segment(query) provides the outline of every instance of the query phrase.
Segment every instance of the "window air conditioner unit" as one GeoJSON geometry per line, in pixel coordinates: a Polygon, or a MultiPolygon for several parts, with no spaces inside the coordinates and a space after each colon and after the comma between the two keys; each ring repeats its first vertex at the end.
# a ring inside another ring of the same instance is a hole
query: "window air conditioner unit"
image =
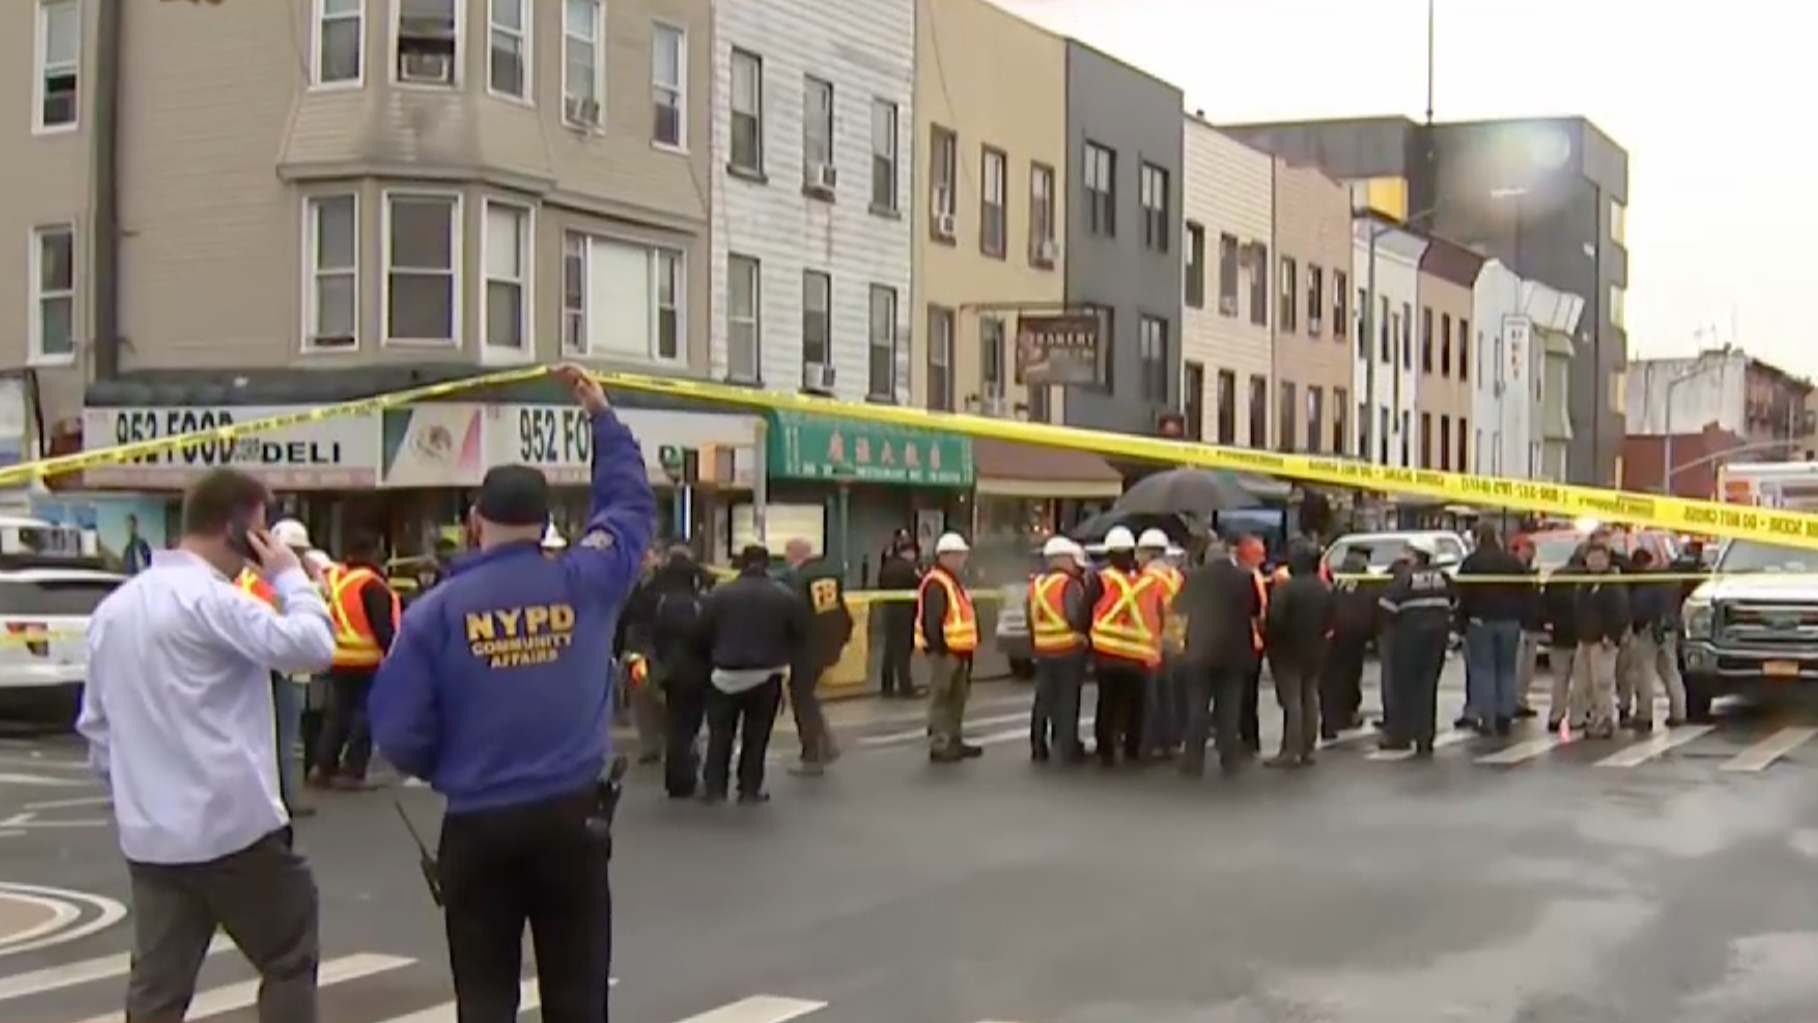
{"type": "Polygon", "coordinates": [[[811,188],[824,192],[832,192],[836,190],[837,182],[837,167],[831,163],[814,163],[810,168],[807,183],[811,188]]]}
{"type": "Polygon", "coordinates": [[[806,362],[803,367],[802,390],[822,394],[834,393],[836,380],[836,367],[830,364],[817,362],[806,362]]]}
{"type": "Polygon", "coordinates": [[[569,123],[591,127],[598,126],[600,122],[600,102],[592,97],[570,96],[564,99],[564,117],[569,123]]]}
{"type": "Polygon", "coordinates": [[[1058,259],[1059,251],[1058,244],[1052,239],[1043,239],[1036,245],[1036,255],[1038,260],[1044,263],[1053,263],[1058,259]]]}
{"type": "Polygon", "coordinates": [[[1312,317],[1307,321],[1308,333],[1316,335],[1320,333],[1322,328],[1322,320],[1318,317],[1312,317]]]}
{"type": "Polygon", "coordinates": [[[1007,398],[1002,394],[996,393],[989,393],[982,396],[981,405],[982,413],[987,416],[994,417],[1000,417],[1005,416],[1008,406],[1007,398]]]}
{"type": "Polygon", "coordinates": [[[400,56],[399,81],[416,84],[452,84],[454,64],[450,54],[435,52],[405,52],[400,56]]]}
{"type": "Polygon", "coordinates": [[[946,212],[936,213],[935,220],[935,233],[942,239],[951,240],[955,238],[957,233],[956,219],[954,214],[946,212]]]}
{"type": "Polygon", "coordinates": [[[1234,316],[1238,315],[1238,300],[1233,296],[1220,296],[1218,303],[1218,310],[1223,315],[1230,316],[1234,316]]]}

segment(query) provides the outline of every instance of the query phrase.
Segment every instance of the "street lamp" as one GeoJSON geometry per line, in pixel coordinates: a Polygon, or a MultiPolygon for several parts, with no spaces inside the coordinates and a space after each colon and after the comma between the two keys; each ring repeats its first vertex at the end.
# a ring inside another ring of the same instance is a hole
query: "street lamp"
{"type": "Polygon", "coordinates": [[[1732,350],[1731,343],[1725,343],[1721,349],[1702,352],[1687,371],[1668,381],[1665,392],[1662,493],[1669,495],[1673,494],[1672,481],[1677,472],[1674,462],[1675,433],[1673,424],[1674,394],[1680,386],[1703,376],[1712,370],[1725,368],[1732,350]]]}

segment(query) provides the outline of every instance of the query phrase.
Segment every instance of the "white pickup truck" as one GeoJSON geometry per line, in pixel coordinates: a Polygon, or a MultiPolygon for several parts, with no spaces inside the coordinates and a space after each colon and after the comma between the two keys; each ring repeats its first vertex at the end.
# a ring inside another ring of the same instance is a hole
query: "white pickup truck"
{"type": "Polygon", "coordinates": [[[1712,699],[1729,695],[1769,701],[1818,684],[1818,552],[1740,540],[1724,544],[1713,567],[1716,577],[1699,585],[1683,604],[1683,656],[1689,715],[1696,718],[1708,715],[1712,699]]]}

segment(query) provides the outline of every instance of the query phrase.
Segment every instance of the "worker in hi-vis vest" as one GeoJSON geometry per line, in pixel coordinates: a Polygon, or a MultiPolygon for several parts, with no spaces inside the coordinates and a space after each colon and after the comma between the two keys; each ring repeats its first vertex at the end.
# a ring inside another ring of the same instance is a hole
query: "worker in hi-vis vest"
{"type": "Polygon", "coordinates": [[[1038,763],[1058,758],[1063,764],[1083,759],[1078,729],[1091,617],[1084,580],[1086,555],[1076,542],[1059,535],[1050,538],[1042,548],[1047,568],[1030,579],[1027,598],[1026,619],[1031,638],[1037,684],[1031,723],[1031,756],[1038,763]]]}
{"type": "Polygon", "coordinates": [[[1179,656],[1184,642],[1183,623],[1175,611],[1175,604],[1185,578],[1167,557],[1172,544],[1165,531],[1152,528],[1144,531],[1138,539],[1136,556],[1140,571],[1153,578],[1160,591],[1162,618],[1162,663],[1152,674],[1144,691],[1144,749],[1147,756],[1169,759],[1182,742],[1184,722],[1178,674],[1179,656]]]}
{"type": "Polygon", "coordinates": [[[971,595],[960,578],[970,549],[968,543],[957,533],[948,532],[937,540],[935,564],[920,581],[916,603],[915,644],[927,656],[930,670],[929,704],[930,760],[941,764],[979,757],[983,748],[963,741],[962,732],[971,679],[972,660],[979,642],[978,622],[971,595]]]}
{"type": "Polygon", "coordinates": [[[1144,700],[1152,675],[1161,668],[1164,590],[1156,577],[1140,571],[1136,561],[1136,539],[1129,529],[1119,526],[1110,530],[1105,539],[1107,564],[1088,582],[1088,598],[1093,606],[1089,634],[1098,693],[1095,717],[1095,750],[1102,766],[1115,766],[1120,748],[1127,763],[1142,761],[1144,700]]]}
{"type": "Polygon", "coordinates": [[[374,677],[397,634],[401,604],[380,570],[377,539],[359,535],[348,542],[345,561],[330,565],[323,573],[323,587],[335,633],[336,646],[333,666],[328,675],[329,692],[328,713],[317,745],[309,781],[316,787],[361,790],[369,787],[366,776],[373,749],[367,705],[374,677]]]}

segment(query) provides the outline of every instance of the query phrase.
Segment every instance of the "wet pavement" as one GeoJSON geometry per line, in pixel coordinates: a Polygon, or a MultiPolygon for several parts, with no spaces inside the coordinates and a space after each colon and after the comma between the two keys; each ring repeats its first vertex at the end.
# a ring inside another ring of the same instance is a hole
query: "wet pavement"
{"type": "MultiPolygon", "coordinates": [[[[1818,719],[1734,715],[1687,739],[1553,745],[1533,725],[1511,738],[1451,740],[1429,763],[1372,758],[1364,736],[1327,749],[1314,769],[1187,781],[1166,767],[1110,772],[1029,764],[1020,717],[1028,691],[1008,687],[982,692],[972,730],[988,747],[978,762],[927,764],[915,707],[884,703],[842,710],[847,755],[821,780],[773,776],[774,803],[755,809],[666,802],[647,769],[637,773],[621,821],[614,1021],[632,1023],[1406,1023],[1809,1023],[1818,1013],[1818,769],[1818,743],[1789,741],[1818,719]]],[[[340,1023],[453,1023],[439,930],[392,798],[433,835],[437,800],[418,788],[333,796],[299,830],[323,888],[325,1019],[340,1023]]],[[[104,812],[89,789],[6,782],[6,773],[72,779],[72,745],[0,746],[0,859],[9,880],[120,896],[122,873],[107,829],[80,824],[104,812]]],[[[11,955],[0,942],[0,1020],[101,1020],[119,1004],[124,926],[64,944],[11,955]]],[[[211,958],[196,1019],[253,1020],[247,971],[230,951],[211,958]]],[[[1265,738],[1279,730],[1265,697],[1265,738]]],[[[1455,676],[1441,709],[1457,705],[1455,676]]]]}

